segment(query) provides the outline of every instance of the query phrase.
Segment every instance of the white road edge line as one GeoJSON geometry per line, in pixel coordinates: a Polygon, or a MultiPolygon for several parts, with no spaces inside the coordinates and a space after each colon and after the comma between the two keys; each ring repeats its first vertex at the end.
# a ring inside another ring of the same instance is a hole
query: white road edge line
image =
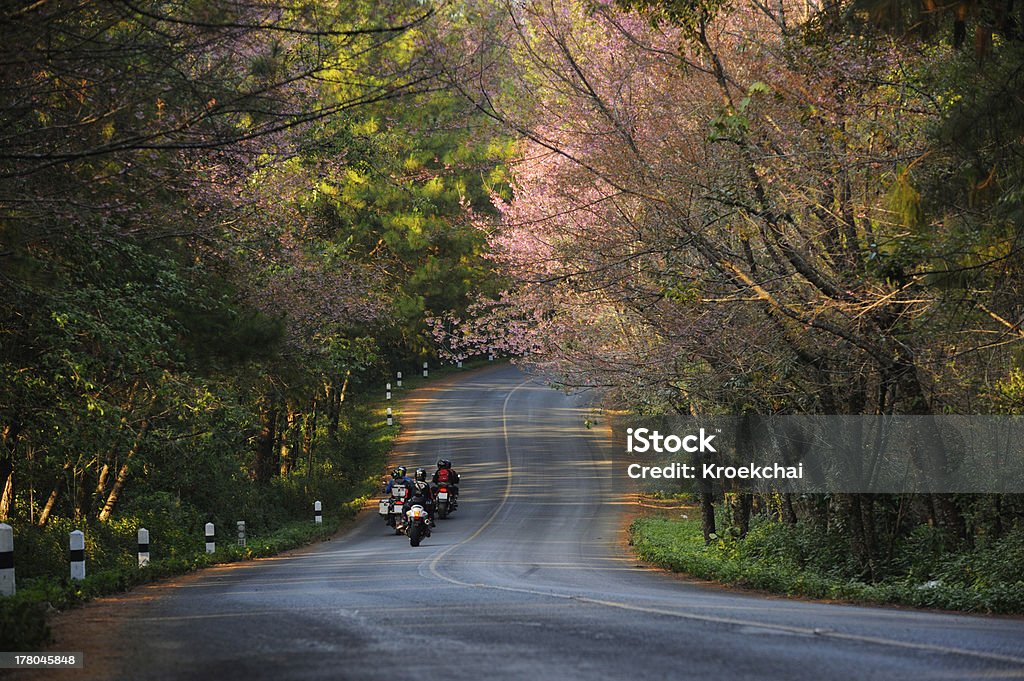
{"type": "Polygon", "coordinates": [[[916,642],[895,640],[855,634],[732,618],[727,618],[641,606],[623,602],[591,598],[579,595],[479,583],[470,583],[442,574],[437,566],[451,552],[474,540],[490,526],[504,507],[511,495],[512,483],[512,467],[507,415],[508,400],[522,387],[534,381],[528,378],[511,390],[503,401],[502,410],[502,421],[504,445],[506,458],[506,486],[502,499],[485,521],[472,535],[440,552],[429,562],[428,569],[431,574],[441,580],[458,586],[520,593],[581,602],[588,604],[691,620],[737,626],[754,627],[792,634],[834,639],[927,652],[971,657],[1008,663],[1024,665],[1024,658],[1007,655],[916,642]]]}

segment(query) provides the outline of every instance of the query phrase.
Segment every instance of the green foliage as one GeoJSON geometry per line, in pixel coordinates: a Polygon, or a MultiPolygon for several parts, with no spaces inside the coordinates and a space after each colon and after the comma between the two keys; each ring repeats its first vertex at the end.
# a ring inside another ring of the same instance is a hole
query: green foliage
{"type": "MultiPolygon", "coordinates": [[[[203,566],[201,527],[209,520],[230,534],[241,517],[256,539],[243,552],[220,543],[225,557],[265,555],[308,538],[305,528],[280,536],[275,531],[311,514],[312,499],[345,509],[372,490],[396,429],[385,427],[367,391],[379,392],[385,372],[433,349],[423,317],[463,308],[493,280],[476,216],[491,211],[490,196],[511,194],[506,167],[514,143],[469,114],[458,98],[428,82],[425,23],[434,10],[420,2],[368,3],[358,0],[338,4],[304,2],[263,16],[259,8],[214,1],[167,6],[149,2],[125,11],[100,4],[63,9],[40,3],[11,16],[1,51],[18,57],[5,82],[18,104],[0,106],[0,117],[14,137],[0,156],[0,385],[0,491],[0,514],[16,528],[20,596],[0,616],[4,625],[37,617],[31,595],[58,607],[153,576],[203,566]],[[67,585],[52,576],[65,574],[67,531],[84,530],[90,577],[83,584],[67,585]],[[141,573],[134,566],[135,531],[142,525],[152,534],[154,564],[141,573]],[[240,18],[238,12],[255,12],[231,32],[212,25],[240,18]]],[[[42,634],[25,625],[28,639],[42,640],[42,634]]]]}
{"type": "Polygon", "coordinates": [[[706,546],[699,521],[644,518],[634,521],[630,528],[631,544],[642,559],[668,569],[740,586],[808,597],[909,605],[994,613],[1024,613],[1024,584],[1019,573],[1020,560],[1024,558],[1024,532],[1018,531],[986,547],[956,552],[946,550],[939,533],[931,528],[919,528],[900,547],[894,563],[903,566],[901,572],[875,584],[856,580],[846,541],[835,533],[826,533],[807,526],[764,522],[756,524],[744,540],[727,535],[706,546]]]}
{"type": "Polygon", "coordinates": [[[907,170],[900,170],[889,191],[887,198],[888,208],[892,213],[898,225],[914,231],[920,230],[925,225],[926,219],[923,211],[920,192],[913,187],[907,170]]]}
{"type": "Polygon", "coordinates": [[[739,100],[734,107],[730,107],[711,120],[709,124],[710,130],[708,137],[710,142],[723,141],[729,141],[741,143],[750,130],[751,120],[748,111],[755,96],[759,95],[770,94],[771,90],[766,84],[760,81],[755,81],[749,87],[746,95],[739,100]]]}
{"type": "Polygon", "coordinates": [[[36,650],[50,641],[52,636],[47,620],[48,603],[31,593],[19,593],[12,597],[0,597],[0,638],[7,648],[16,651],[27,651],[36,650]]]}
{"type": "Polygon", "coordinates": [[[711,21],[728,6],[730,0],[617,0],[616,4],[624,9],[644,11],[654,24],[665,23],[694,30],[699,30],[711,21]]]}
{"type": "Polygon", "coordinates": [[[486,235],[475,222],[478,216],[493,216],[492,195],[508,197],[510,192],[506,163],[512,158],[515,146],[480,114],[471,110],[452,92],[435,92],[409,99],[400,107],[377,107],[320,129],[305,163],[325,164],[324,152],[353,139],[359,143],[349,149],[344,162],[322,177],[308,208],[317,215],[333,246],[345,259],[356,262],[386,262],[392,277],[388,306],[395,316],[395,326],[376,330],[376,338],[386,347],[399,349],[410,359],[430,352],[433,345],[424,323],[426,317],[464,311],[478,296],[496,291],[492,266],[486,257],[486,235]]]}

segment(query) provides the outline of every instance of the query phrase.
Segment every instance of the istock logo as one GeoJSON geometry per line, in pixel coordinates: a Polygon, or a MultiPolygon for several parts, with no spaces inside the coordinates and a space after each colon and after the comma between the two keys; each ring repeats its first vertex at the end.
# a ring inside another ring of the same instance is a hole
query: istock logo
{"type": "Polygon", "coordinates": [[[690,452],[718,453],[711,441],[717,436],[713,434],[707,434],[704,428],[699,429],[699,434],[692,434],[681,437],[672,434],[664,436],[657,430],[652,431],[647,428],[628,428],[627,433],[627,451],[631,453],[644,453],[650,451],[661,453],[676,453],[680,451],[690,452]]]}

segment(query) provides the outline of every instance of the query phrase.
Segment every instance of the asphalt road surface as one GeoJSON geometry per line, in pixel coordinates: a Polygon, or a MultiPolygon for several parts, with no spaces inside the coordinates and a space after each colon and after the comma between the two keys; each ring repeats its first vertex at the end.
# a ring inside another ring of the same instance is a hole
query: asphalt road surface
{"type": "Polygon", "coordinates": [[[210,570],[190,579],[142,589],[144,603],[136,603],[100,676],[121,679],[325,680],[660,679],[786,680],[1024,678],[1024,621],[786,600],[707,587],[638,566],[621,545],[624,472],[611,462],[612,450],[600,428],[588,429],[586,397],[565,396],[504,365],[443,381],[404,403],[417,413],[406,419],[400,448],[403,464],[429,468],[441,456],[451,459],[463,477],[461,507],[416,549],[369,513],[346,535],[299,554],[210,570]]]}

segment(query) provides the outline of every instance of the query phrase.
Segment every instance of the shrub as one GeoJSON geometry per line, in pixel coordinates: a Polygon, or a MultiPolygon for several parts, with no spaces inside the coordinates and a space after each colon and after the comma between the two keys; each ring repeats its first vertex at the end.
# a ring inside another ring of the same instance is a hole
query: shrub
{"type": "Polygon", "coordinates": [[[903,570],[874,585],[852,578],[851,564],[845,544],[815,528],[764,522],[753,527],[745,540],[729,536],[705,546],[699,521],[640,518],[630,526],[631,543],[640,558],[664,568],[735,585],[793,595],[864,602],[888,603],[990,613],[1024,613],[1024,583],[1018,571],[1024,561],[1024,533],[1018,531],[977,550],[948,553],[934,532],[921,528],[902,544],[894,565],[903,565],[903,570]]]}

